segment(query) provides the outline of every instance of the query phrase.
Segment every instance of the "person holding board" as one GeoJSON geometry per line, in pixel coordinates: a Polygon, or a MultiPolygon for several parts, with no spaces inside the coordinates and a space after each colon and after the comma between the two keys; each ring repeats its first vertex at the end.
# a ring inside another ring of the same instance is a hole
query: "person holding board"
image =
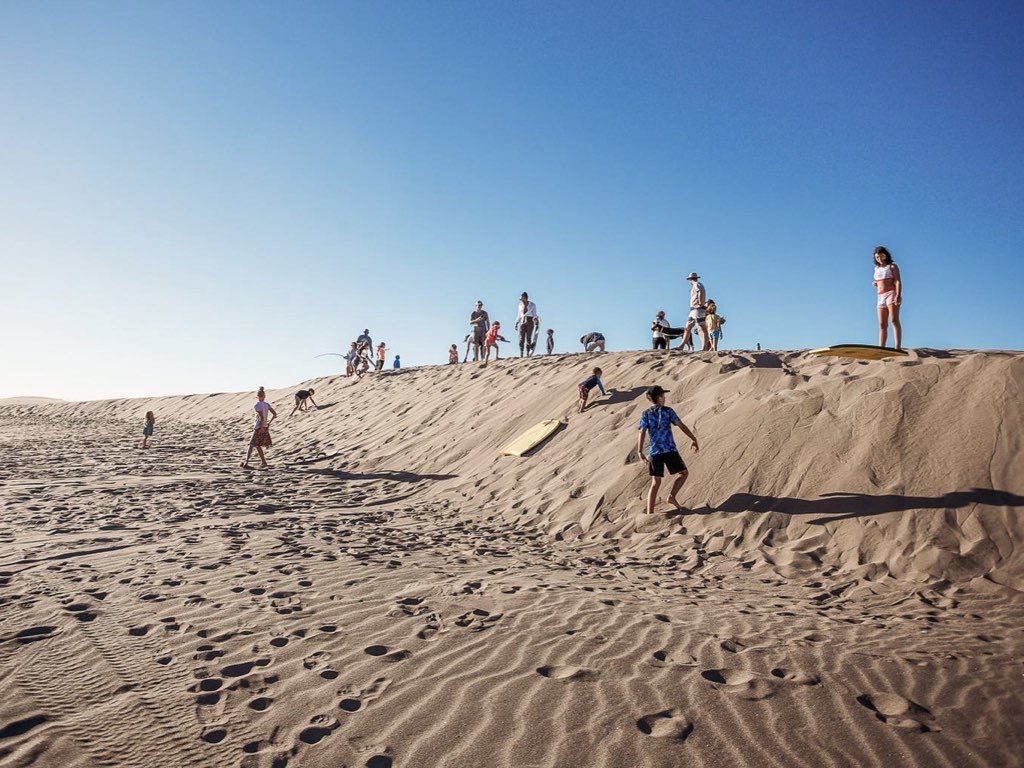
{"type": "Polygon", "coordinates": [[[665,405],[665,396],[668,391],[657,385],[650,388],[646,394],[652,406],[643,413],[640,421],[637,452],[647,465],[651,480],[647,501],[647,514],[653,514],[661,482],[667,467],[669,475],[676,475],[668,497],[669,502],[678,509],[682,509],[676,497],[688,478],[688,470],[676,447],[671,426],[678,426],[691,441],[691,450],[696,454],[699,450],[697,439],[687,426],[683,424],[674,410],[665,405]],[[650,434],[650,445],[648,451],[644,452],[645,440],[650,434]]]}

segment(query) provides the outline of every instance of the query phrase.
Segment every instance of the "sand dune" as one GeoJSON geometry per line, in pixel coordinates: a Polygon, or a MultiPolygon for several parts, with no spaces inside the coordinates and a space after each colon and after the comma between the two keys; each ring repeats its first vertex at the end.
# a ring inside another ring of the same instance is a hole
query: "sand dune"
{"type": "Polygon", "coordinates": [[[322,409],[289,417],[292,389],[269,392],[277,411],[270,471],[240,471],[253,399],[252,393],[78,403],[5,403],[0,413],[0,764],[58,766],[623,766],[850,765],[983,766],[1015,764],[1024,745],[1024,695],[1021,688],[1024,472],[1020,461],[1024,405],[1024,354],[918,350],[902,361],[846,362],[775,352],[674,355],[624,352],[391,371],[358,381],[330,378],[311,381],[322,409]],[[646,477],[634,449],[644,388],[655,382],[672,390],[669,400],[702,441],[681,499],[689,510],[642,515],[646,477]],[[566,425],[527,458],[498,457],[498,448],[546,417],[566,425]],[[613,392],[582,415],[574,414],[575,385],[597,363],[613,392]],[[159,418],[153,449],[133,448],[149,409],[159,418]]]}

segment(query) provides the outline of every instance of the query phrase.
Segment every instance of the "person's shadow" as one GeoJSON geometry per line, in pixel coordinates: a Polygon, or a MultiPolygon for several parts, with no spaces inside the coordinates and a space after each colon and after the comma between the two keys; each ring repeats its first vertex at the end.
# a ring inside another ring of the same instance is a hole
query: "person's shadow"
{"type": "Polygon", "coordinates": [[[615,389],[609,390],[608,397],[593,401],[590,407],[605,406],[633,401],[648,389],[645,385],[626,390],[619,390],[615,389]]]}
{"type": "Polygon", "coordinates": [[[831,493],[823,494],[817,499],[767,496],[748,493],[735,493],[716,507],[690,511],[699,513],[722,512],[730,513],[747,512],[775,512],[794,515],[822,515],[808,522],[815,524],[822,524],[842,520],[916,509],[951,509],[977,505],[1012,507],[1024,507],[1024,496],[1006,491],[994,489],[975,488],[965,491],[956,491],[937,496],[914,496],[893,494],[831,493]]]}

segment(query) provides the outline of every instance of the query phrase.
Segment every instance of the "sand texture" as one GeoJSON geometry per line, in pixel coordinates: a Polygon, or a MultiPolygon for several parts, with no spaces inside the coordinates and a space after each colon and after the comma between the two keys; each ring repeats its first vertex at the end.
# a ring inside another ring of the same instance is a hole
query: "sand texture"
{"type": "Polygon", "coordinates": [[[321,409],[289,417],[293,388],[268,392],[279,413],[267,471],[239,469],[255,400],[252,392],[80,403],[17,401],[0,404],[0,766],[213,766],[371,768],[786,766],[1012,766],[1024,755],[1024,353],[915,351],[905,360],[858,362],[773,352],[706,354],[614,353],[390,371],[357,381],[337,377],[312,381],[321,409]],[[670,388],[670,402],[703,443],[680,500],[689,509],[642,514],[647,477],[634,448],[646,385],[670,388]],[[549,441],[522,458],[498,457],[501,446],[540,420],[565,421],[549,441]],[[576,385],[597,363],[613,393],[576,415],[576,385]],[[146,410],[159,417],[152,449],[137,449],[146,410]]]}

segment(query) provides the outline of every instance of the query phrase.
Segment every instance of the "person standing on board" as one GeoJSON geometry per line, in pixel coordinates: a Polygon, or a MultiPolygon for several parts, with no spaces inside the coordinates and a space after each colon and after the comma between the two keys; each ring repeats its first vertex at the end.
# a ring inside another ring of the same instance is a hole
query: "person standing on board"
{"type": "Polygon", "coordinates": [[[272,443],[269,426],[277,416],[276,411],[265,400],[265,389],[261,386],[257,393],[258,401],[253,408],[256,414],[253,432],[245,459],[242,463],[242,468],[249,468],[249,461],[254,450],[258,453],[262,468],[268,467],[264,452],[264,448],[272,447],[272,443]]]}
{"type": "Polygon", "coordinates": [[[646,396],[653,405],[642,414],[639,426],[637,452],[647,465],[651,480],[647,502],[647,514],[653,514],[665,468],[672,475],[676,475],[668,499],[677,509],[681,508],[676,496],[688,479],[688,470],[676,447],[671,426],[678,426],[691,441],[691,449],[695,454],[700,450],[696,437],[681,421],[675,411],[665,405],[665,395],[668,391],[659,386],[652,386],[646,396]],[[650,434],[650,448],[644,453],[645,438],[650,434]]]}
{"type": "Polygon", "coordinates": [[[706,351],[710,350],[710,340],[707,334],[705,322],[706,312],[706,291],[698,276],[695,272],[691,272],[686,279],[691,283],[690,298],[690,311],[684,331],[683,342],[680,347],[684,345],[687,339],[692,339],[692,332],[695,326],[698,327],[703,341],[702,350],[706,351]]]}
{"type": "Polygon", "coordinates": [[[520,357],[532,355],[535,344],[534,335],[534,328],[539,327],[540,321],[535,303],[529,300],[528,294],[524,291],[521,295],[517,310],[517,318],[515,327],[519,334],[520,357]]]}
{"type": "MultiPolygon", "coordinates": [[[[475,309],[471,314],[469,319],[471,330],[474,359],[475,362],[482,357],[486,334],[490,327],[490,323],[488,314],[483,308],[483,302],[478,300],[475,305],[475,309]]],[[[468,347],[466,358],[468,362],[468,347]]]]}
{"type": "Polygon", "coordinates": [[[889,322],[893,325],[894,349],[902,349],[902,329],[900,319],[900,310],[902,298],[902,282],[899,268],[893,261],[890,252],[883,246],[877,246],[874,251],[874,270],[873,283],[877,292],[877,314],[879,326],[879,338],[878,345],[882,347],[886,346],[889,322]]]}

